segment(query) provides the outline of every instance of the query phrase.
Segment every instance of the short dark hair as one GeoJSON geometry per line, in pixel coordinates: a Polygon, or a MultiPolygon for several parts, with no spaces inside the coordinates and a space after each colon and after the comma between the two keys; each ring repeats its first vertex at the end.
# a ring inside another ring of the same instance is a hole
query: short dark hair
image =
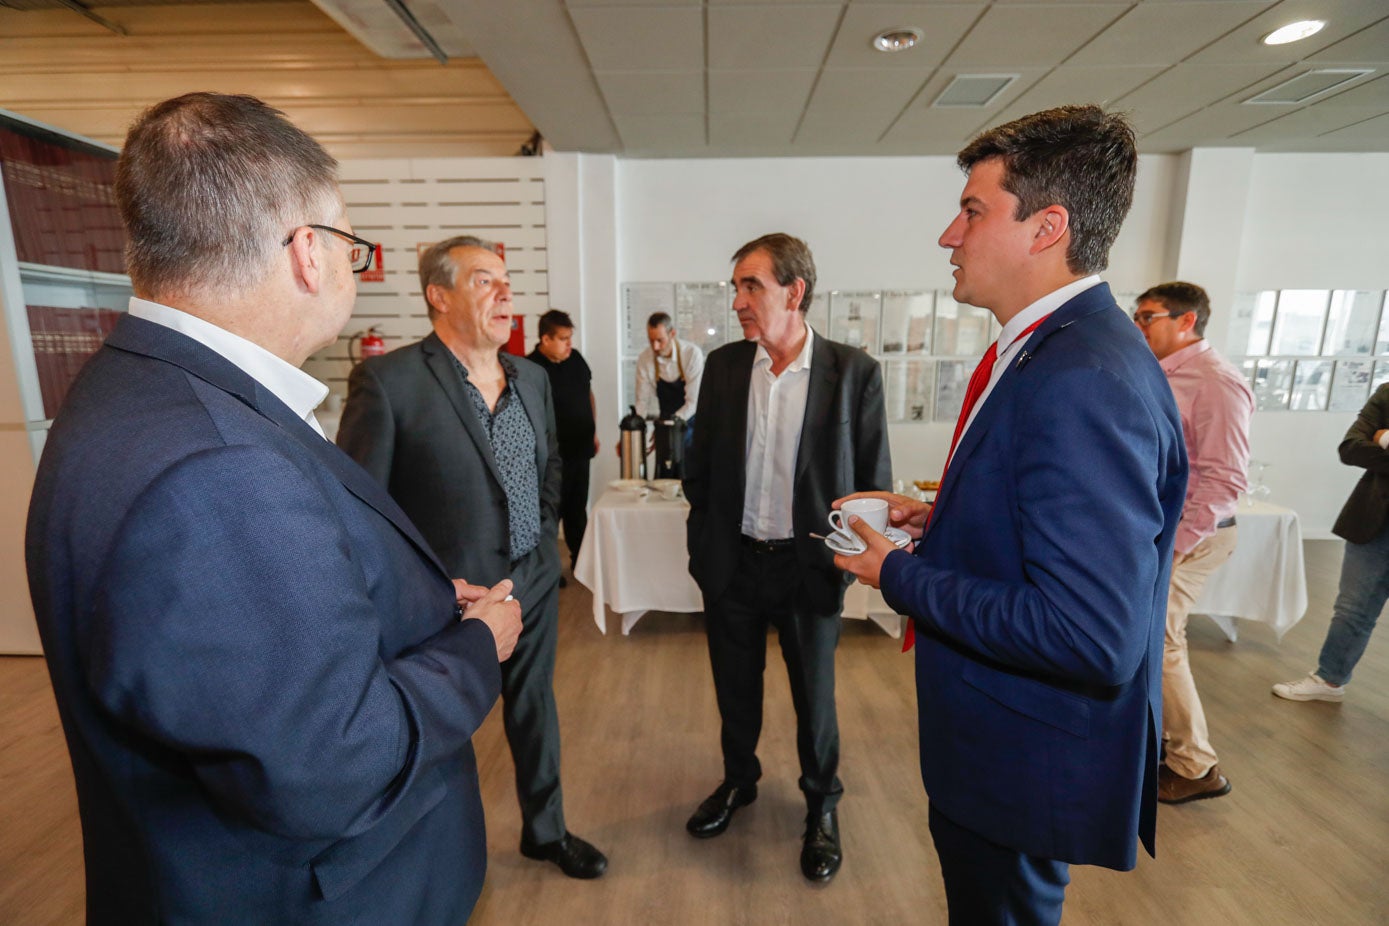
{"type": "Polygon", "coordinates": [[[1035,113],[982,133],[960,151],[956,161],[967,173],[978,162],[998,158],[1004,166],[1003,188],[1020,199],[1015,218],[1020,221],[1055,203],[1068,211],[1071,238],[1066,257],[1069,270],[1079,274],[1095,273],[1107,268],[1109,251],[1132,204],[1137,166],[1134,132],[1125,115],[1108,113],[1096,105],[1071,105],[1035,113]]]}
{"type": "Polygon", "coordinates": [[[438,312],[428,299],[428,290],[431,285],[438,285],[451,290],[456,283],[457,265],[451,257],[451,250],[461,247],[476,247],[497,253],[497,244],[472,235],[461,235],[452,237],[432,245],[421,254],[418,261],[418,272],[422,295],[426,302],[428,317],[432,320],[438,312]]]}
{"type": "Polygon", "coordinates": [[[1196,323],[1193,330],[1197,338],[1202,338],[1211,312],[1210,301],[1207,293],[1201,286],[1188,282],[1174,281],[1156,285],[1148,289],[1138,297],[1138,302],[1155,301],[1159,303],[1175,318],[1193,311],[1196,315],[1196,323]]]}
{"type": "Polygon", "coordinates": [[[538,338],[553,335],[560,329],[573,329],[574,325],[570,316],[566,312],[555,309],[551,309],[541,315],[538,321],[538,338]]]}
{"type": "Polygon", "coordinates": [[[658,311],[651,314],[647,321],[646,325],[648,329],[661,326],[669,331],[673,331],[673,322],[671,316],[667,313],[663,311],[658,311]]]}
{"type": "Polygon", "coordinates": [[[206,286],[240,291],[258,280],[276,259],[286,235],[301,225],[336,222],[342,209],[335,161],[318,142],[290,122],[282,112],[251,96],[198,92],[170,99],[147,108],[129,129],[117,166],[115,194],[127,232],[126,265],[137,292],[167,296],[206,286]]]}
{"type": "Polygon", "coordinates": [[[810,307],[816,280],[816,272],[813,256],[807,244],[802,240],[783,233],[774,233],[762,236],[744,245],[733,255],[732,260],[735,264],[757,251],[765,251],[772,260],[773,273],[779,284],[784,287],[792,285],[797,278],[805,280],[806,288],[798,308],[804,314],[810,307]]]}

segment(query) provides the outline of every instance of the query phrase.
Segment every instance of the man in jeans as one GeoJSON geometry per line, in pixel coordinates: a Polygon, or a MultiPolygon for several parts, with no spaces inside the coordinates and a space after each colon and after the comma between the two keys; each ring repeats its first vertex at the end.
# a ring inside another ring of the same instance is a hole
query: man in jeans
{"type": "Polygon", "coordinates": [[[1380,386],[1365,405],[1337,450],[1343,463],[1366,469],[1339,515],[1332,531],[1347,541],[1333,617],[1319,657],[1317,670],[1302,679],[1273,685],[1273,694],[1289,700],[1341,701],[1354,668],[1361,657],[1389,594],[1389,382],[1380,386]]]}
{"type": "Polygon", "coordinates": [[[1221,774],[1191,670],[1186,633],[1189,612],[1211,573],[1232,556],[1236,543],[1235,513],[1240,493],[1247,487],[1248,430],[1254,404],[1252,393],[1240,372],[1212,349],[1203,334],[1211,312],[1208,296],[1200,286],[1184,282],[1171,282],[1152,287],[1139,297],[1134,318],[1168,379],[1181,416],[1190,469],[1181,522],[1177,534],[1167,607],[1163,667],[1163,728],[1166,756],[1159,768],[1159,801],[1172,804],[1222,796],[1230,791],[1229,781],[1221,774]]]}

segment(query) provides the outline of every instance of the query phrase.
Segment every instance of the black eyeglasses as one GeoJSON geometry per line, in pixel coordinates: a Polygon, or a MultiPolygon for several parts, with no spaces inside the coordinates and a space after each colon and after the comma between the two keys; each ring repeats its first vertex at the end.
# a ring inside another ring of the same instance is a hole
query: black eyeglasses
{"type": "Polygon", "coordinates": [[[1135,322],[1140,326],[1145,328],[1150,326],[1156,319],[1172,317],[1172,312],[1166,312],[1159,313],[1149,312],[1135,312],[1132,317],[1135,322]]]}
{"type": "MultiPolygon", "coordinates": [[[[354,273],[361,273],[370,268],[377,245],[373,242],[355,235],[330,226],[315,224],[308,224],[300,227],[306,227],[328,232],[336,235],[350,242],[353,246],[350,253],[351,266],[354,273]]],[[[288,246],[293,239],[293,231],[282,241],[282,246],[288,246]]]]}

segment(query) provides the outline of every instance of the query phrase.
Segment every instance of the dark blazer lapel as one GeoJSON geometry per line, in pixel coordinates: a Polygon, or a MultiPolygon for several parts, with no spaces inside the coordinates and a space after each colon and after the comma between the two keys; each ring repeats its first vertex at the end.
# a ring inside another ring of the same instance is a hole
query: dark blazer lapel
{"type": "Polygon", "coordinates": [[[540,383],[518,373],[515,380],[515,386],[532,425],[535,436],[537,470],[543,482],[548,456],[548,442],[544,410],[545,402],[540,383]]]}
{"type": "Polygon", "coordinates": [[[175,365],[236,398],[293,437],[334,474],[347,490],[396,526],[444,576],[448,574],[415,526],[384,489],[349,457],[318,433],[271,392],[226,358],[202,344],[172,329],[131,316],[124,316],[105,343],[112,348],[155,358],[175,365]]]}
{"type": "Polygon", "coordinates": [[[452,354],[435,333],[431,333],[420,345],[426,365],[443,390],[463,427],[498,485],[504,485],[492,448],[458,374],[452,354]]]}
{"type": "MultiPolygon", "coordinates": [[[[734,445],[718,458],[729,462],[732,473],[736,474],[737,490],[736,497],[741,505],[746,489],[746,448],[748,421],[748,406],[751,378],[757,351],[757,343],[744,340],[742,349],[736,363],[729,367],[729,408],[721,413],[728,415],[729,427],[727,433],[734,445]]],[[[741,509],[736,518],[741,521],[741,509]]]]}
{"type": "Polygon", "coordinates": [[[841,373],[837,361],[837,357],[823,337],[816,335],[813,342],[809,382],[805,409],[795,468],[794,484],[798,486],[815,453],[815,448],[833,446],[833,442],[824,439],[824,435],[830,424],[828,420],[832,399],[837,388],[841,373]]]}

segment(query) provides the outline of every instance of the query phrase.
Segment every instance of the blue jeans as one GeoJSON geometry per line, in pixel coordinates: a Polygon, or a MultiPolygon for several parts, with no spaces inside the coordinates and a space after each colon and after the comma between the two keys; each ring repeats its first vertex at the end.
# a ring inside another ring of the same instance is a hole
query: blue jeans
{"type": "Polygon", "coordinates": [[[1339,686],[1347,683],[1364,651],[1380,614],[1389,598],[1389,526],[1378,537],[1364,544],[1346,543],[1338,595],[1334,605],[1332,621],[1319,656],[1317,675],[1330,684],[1339,686]]]}

